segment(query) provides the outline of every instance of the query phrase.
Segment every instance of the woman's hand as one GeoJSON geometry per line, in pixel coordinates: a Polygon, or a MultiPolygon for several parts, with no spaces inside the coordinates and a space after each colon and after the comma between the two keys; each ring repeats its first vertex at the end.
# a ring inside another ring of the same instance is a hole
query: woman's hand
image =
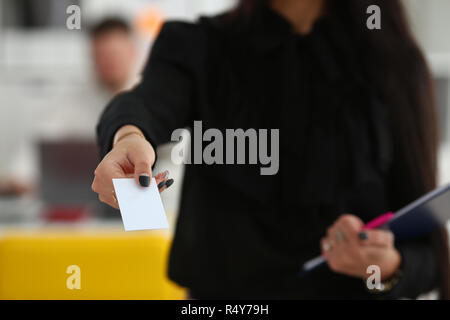
{"type": "MultiPolygon", "coordinates": [[[[134,177],[137,183],[143,187],[148,187],[150,183],[152,175],[151,168],[155,160],[155,153],[153,148],[138,128],[134,126],[123,126],[115,135],[113,148],[104,158],[95,170],[95,177],[92,186],[92,190],[98,194],[99,200],[113,207],[118,209],[118,203],[116,198],[112,181],[113,178],[127,178],[134,177]]],[[[172,179],[168,180],[166,171],[157,175],[155,178],[159,188],[160,192],[162,191],[173,183],[172,179]]]]}
{"type": "Polygon", "coordinates": [[[382,282],[394,275],[401,263],[401,256],[394,246],[394,239],[393,235],[390,231],[380,230],[366,230],[362,231],[363,223],[359,218],[353,215],[346,214],[341,216],[332,226],[328,228],[326,237],[321,239],[321,243],[322,253],[326,260],[331,270],[340,273],[365,279],[370,275],[366,272],[368,265],[376,265],[380,267],[382,282]]]}

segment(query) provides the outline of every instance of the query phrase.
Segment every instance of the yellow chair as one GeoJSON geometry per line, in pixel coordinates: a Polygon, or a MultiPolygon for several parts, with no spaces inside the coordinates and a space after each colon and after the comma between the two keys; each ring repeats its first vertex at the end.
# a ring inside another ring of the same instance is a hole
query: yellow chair
{"type": "Polygon", "coordinates": [[[170,235],[153,231],[125,232],[120,230],[112,231],[91,230],[87,231],[61,230],[29,231],[8,232],[0,237],[0,299],[185,299],[185,290],[171,282],[166,275],[167,260],[170,243],[170,235]],[[80,289],[76,288],[76,283],[80,283],[80,289]]]}

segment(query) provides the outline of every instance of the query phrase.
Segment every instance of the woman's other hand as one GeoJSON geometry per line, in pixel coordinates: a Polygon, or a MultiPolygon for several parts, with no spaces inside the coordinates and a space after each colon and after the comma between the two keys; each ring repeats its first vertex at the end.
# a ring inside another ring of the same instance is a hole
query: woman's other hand
{"type": "MultiPolygon", "coordinates": [[[[134,126],[128,125],[118,130],[115,136],[112,150],[106,155],[96,169],[94,180],[92,186],[92,190],[97,193],[100,201],[118,209],[118,203],[115,194],[112,180],[115,178],[129,178],[134,177],[137,183],[143,187],[147,187],[150,185],[152,174],[151,168],[155,160],[155,153],[153,148],[150,143],[146,140],[140,129],[134,126]]],[[[167,172],[159,173],[155,178],[159,188],[160,192],[166,189],[174,181],[170,179],[168,184],[167,172]]]]}
{"type": "Polygon", "coordinates": [[[326,260],[331,270],[340,273],[365,279],[370,275],[366,272],[368,266],[373,265],[379,266],[381,273],[381,280],[383,281],[393,276],[399,267],[401,262],[401,256],[394,246],[394,239],[393,235],[390,231],[382,230],[363,230],[363,223],[357,216],[346,214],[338,218],[333,225],[328,228],[327,232],[327,236],[321,239],[321,245],[322,253],[326,260]]]}

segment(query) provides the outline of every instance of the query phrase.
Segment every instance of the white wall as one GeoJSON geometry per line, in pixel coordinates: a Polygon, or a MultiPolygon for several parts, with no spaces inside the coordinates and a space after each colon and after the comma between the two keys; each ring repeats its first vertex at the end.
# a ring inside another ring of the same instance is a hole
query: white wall
{"type": "Polygon", "coordinates": [[[446,53],[450,53],[450,0],[403,0],[408,9],[408,12],[410,16],[413,30],[422,46],[429,54],[446,53]]]}
{"type": "MultiPolygon", "coordinates": [[[[436,78],[445,78],[450,79],[450,0],[403,0],[408,10],[413,31],[417,38],[421,46],[425,52],[433,73],[436,78]]],[[[447,123],[447,136],[445,138],[446,142],[441,144],[439,158],[439,184],[450,183],[450,146],[448,141],[450,141],[450,109],[450,82],[446,93],[438,93],[443,96],[446,94],[448,103],[446,107],[447,109],[445,122],[447,123]]]]}

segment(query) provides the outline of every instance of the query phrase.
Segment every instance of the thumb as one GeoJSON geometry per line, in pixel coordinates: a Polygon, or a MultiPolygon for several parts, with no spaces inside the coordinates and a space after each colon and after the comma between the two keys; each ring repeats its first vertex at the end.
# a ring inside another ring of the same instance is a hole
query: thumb
{"type": "Polygon", "coordinates": [[[151,179],[152,175],[150,162],[140,161],[135,166],[135,178],[138,184],[142,186],[143,187],[148,187],[150,184],[151,179]]]}
{"type": "Polygon", "coordinates": [[[130,144],[127,151],[127,157],[130,162],[134,168],[134,177],[136,181],[140,186],[144,187],[148,187],[150,184],[152,176],[152,166],[155,160],[155,153],[151,145],[146,141],[142,144],[143,139],[139,138],[134,141],[134,144],[130,139],[130,144]]]}
{"type": "Polygon", "coordinates": [[[146,157],[142,153],[134,162],[134,176],[136,181],[140,186],[144,187],[148,187],[150,184],[152,176],[151,163],[150,157],[146,157]]]}

